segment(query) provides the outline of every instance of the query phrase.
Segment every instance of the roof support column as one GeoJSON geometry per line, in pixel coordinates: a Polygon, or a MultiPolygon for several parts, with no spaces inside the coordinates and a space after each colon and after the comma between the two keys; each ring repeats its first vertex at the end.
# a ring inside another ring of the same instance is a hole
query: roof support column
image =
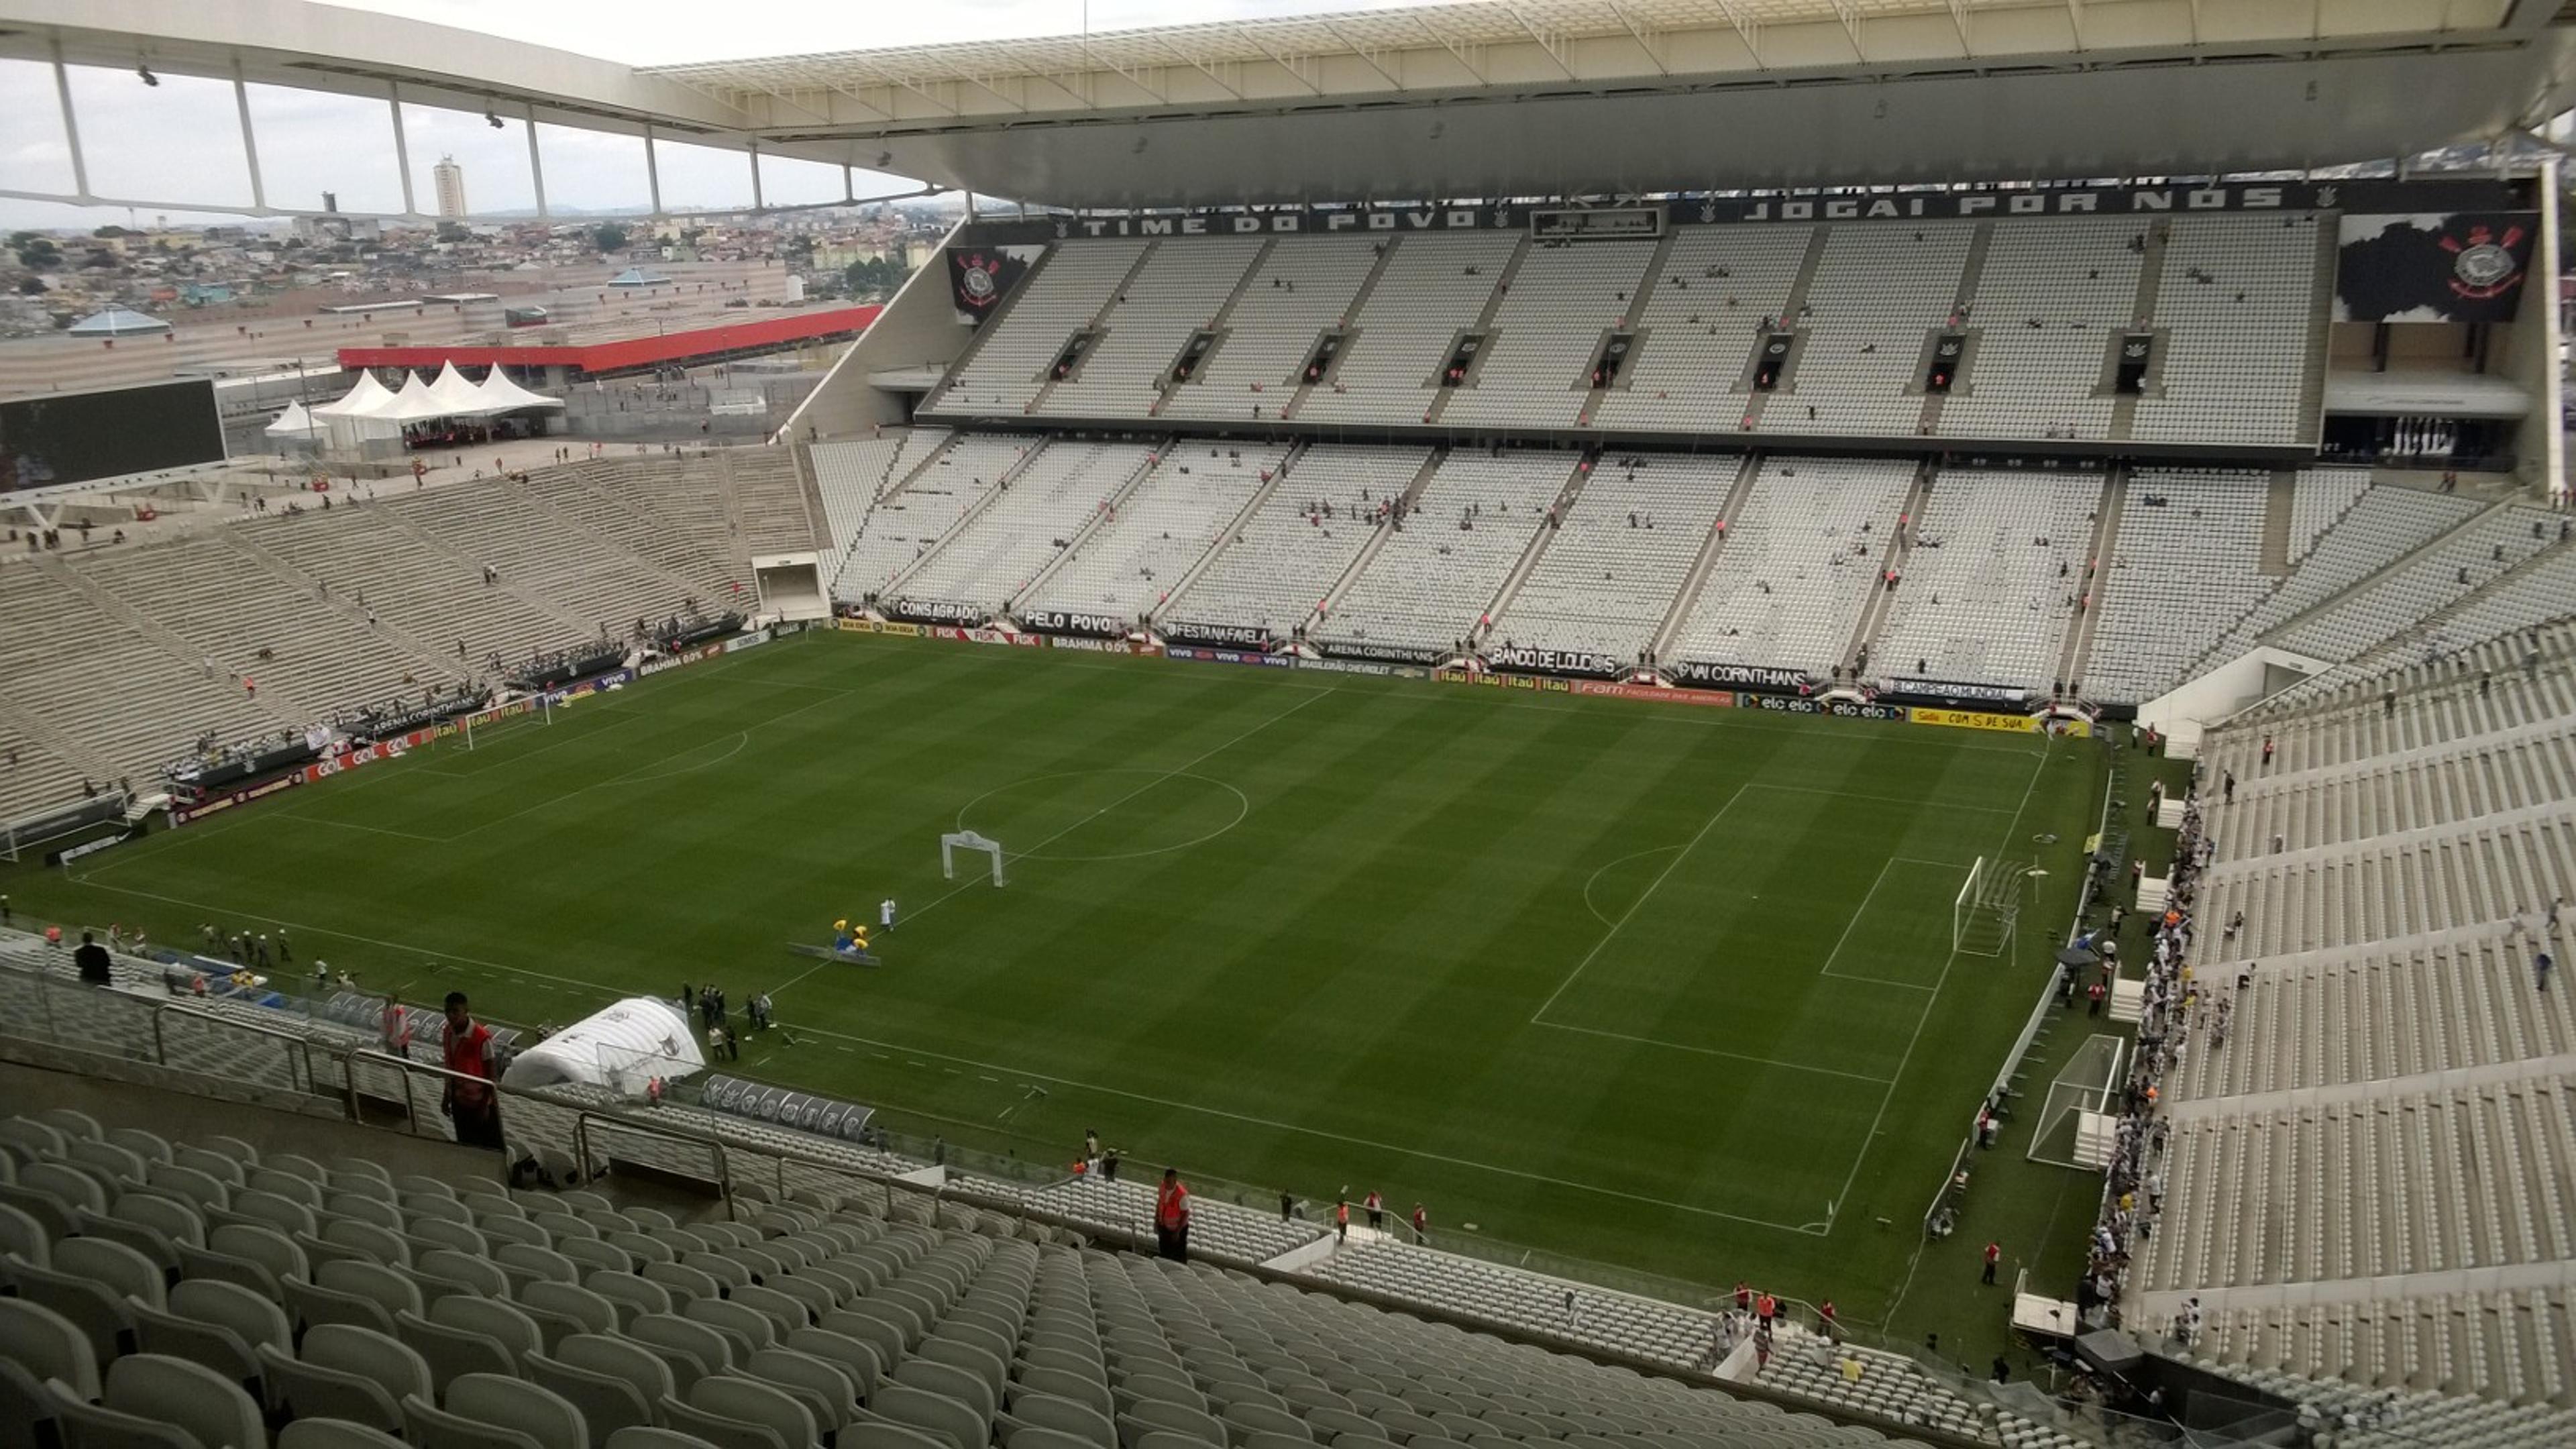
{"type": "Polygon", "coordinates": [[[523,113],[527,130],[527,140],[537,215],[544,220],[549,214],[547,205],[541,157],[532,102],[523,105],[523,113]]]}
{"type": "Polygon", "coordinates": [[[399,94],[398,83],[388,81],[388,95],[396,160],[400,181],[404,213],[408,216],[418,215],[414,194],[412,174],[409,169],[406,131],[399,94]]]}
{"type": "Polygon", "coordinates": [[[78,132],[75,107],[68,81],[68,71],[62,57],[60,42],[56,40],[53,45],[53,66],[62,120],[72,168],[75,194],[85,201],[90,195],[85,159],[78,132]]]}
{"type": "Polygon", "coordinates": [[[764,201],[757,143],[757,137],[746,138],[746,154],[750,168],[754,211],[764,210],[764,201]]]}
{"type": "Polygon", "coordinates": [[[267,207],[252,118],[248,105],[246,84],[240,64],[237,59],[234,64],[233,85],[255,211],[265,212],[267,207]]]}
{"type": "Polygon", "coordinates": [[[656,145],[651,124],[646,122],[643,132],[644,151],[647,164],[648,186],[652,216],[659,217],[664,213],[658,179],[658,162],[656,145]]]}

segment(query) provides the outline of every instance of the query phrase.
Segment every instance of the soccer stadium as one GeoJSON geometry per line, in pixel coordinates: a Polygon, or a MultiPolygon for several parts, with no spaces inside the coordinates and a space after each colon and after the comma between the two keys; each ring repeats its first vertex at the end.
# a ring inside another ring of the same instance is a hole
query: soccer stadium
{"type": "Polygon", "coordinates": [[[881,306],[738,322],[724,291],[774,285],[744,261],[652,344],[601,281],[563,289],[583,342],[520,356],[491,328],[369,323],[264,434],[193,367],[231,343],[0,346],[0,954],[0,1443],[67,1449],[1736,1449],[1838,1446],[2576,1446],[2576,988],[2553,975],[2576,937],[2576,533],[2565,442],[2561,166],[2576,83],[2576,8],[2519,0],[1490,0],[1095,30],[827,53],[749,32],[762,58],[641,67],[305,0],[176,5],[0,0],[0,56],[58,93],[72,189],[4,194],[56,206],[157,205],[92,183],[128,131],[80,125],[81,72],[303,91],[514,126],[668,140],[832,167],[909,178],[956,203],[934,252],[881,306]],[[755,432],[700,372],[778,345],[829,351],[755,432]],[[600,377],[669,369],[630,412],[600,377]]]}

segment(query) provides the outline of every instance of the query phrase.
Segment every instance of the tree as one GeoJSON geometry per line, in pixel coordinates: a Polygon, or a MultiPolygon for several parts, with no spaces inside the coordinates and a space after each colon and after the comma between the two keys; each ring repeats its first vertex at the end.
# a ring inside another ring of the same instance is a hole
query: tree
{"type": "Polygon", "coordinates": [[[850,264],[846,272],[852,292],[856,295],[888,293],[901,285],[906,275],[900,264],[883,257],[871,257],[850,264]]]}
{"type": "Polygon", "coordinates": [[[594,230],[593,239],[598,249],[603,252],[618,252],[627,246],[629,237],[627,229],[617,222],[604,222],[594,230]]]}
{"type": "Polygon", "coordinates": [[[452,244],[470,240],[472,235],[468,228],[461,223],[450,220],[441,220],[436,225],[436,237],[438,241],[452,244]]]}
{"type": "Polygon", "coordinates": [[[29,275],[19,281],[17,289],[20,294],[26,296],[36,296],[44,294],[48,289],[40,277],[29,275]]]}
{"type": "Polygon", "coordinates": [[[57,268],[62,264],[62,256],[59,248],[52,239],[36,233],[22,232],[12,238],[13,249],[19,264],[31,270],[42,271],[57,268]]]}

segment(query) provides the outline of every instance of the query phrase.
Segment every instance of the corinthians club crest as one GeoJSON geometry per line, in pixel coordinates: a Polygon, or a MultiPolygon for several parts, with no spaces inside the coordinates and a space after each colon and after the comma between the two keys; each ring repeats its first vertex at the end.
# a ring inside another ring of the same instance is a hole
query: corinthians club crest
{"type": "Polygon", "coordinates": [[[1000,296],[998,276],[1002,263],[1000,258],[977,252],[965,258],[961,266],[958,279],[959,300],[965,305],[978,309],[989,308],[1000,296]]]}
{"type": "Polygon", "coordinates": [[[2463,298],[2482,301],[2494,299],[2514,287],[2521,278],[2521,270],[2515,260],[2514,251],[2523,241],[2523,229],[2517,225],[2507,225],[2500,234],[2485,224],[2473,224],[2468,230],[2465,239],[2445,234],[2438,244],[2453,256],[2452,275],[2447,281],[2452,292],[2463,298]]]}

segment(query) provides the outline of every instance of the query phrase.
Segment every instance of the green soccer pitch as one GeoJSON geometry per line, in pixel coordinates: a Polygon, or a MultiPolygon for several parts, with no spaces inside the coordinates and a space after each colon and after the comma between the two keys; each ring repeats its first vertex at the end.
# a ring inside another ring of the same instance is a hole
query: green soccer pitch
{"type": "Polygon", "coordinates": [[[718,982],[734,1007],[765,990],[797,1043],[756,1037],[740,1071],[877,1105],[892,1128],[1045,1163],[1071,1162],[1088,1127],[1135,1160],[1306,1198],[1379,1188],[1398,1212],[1427,1203],[1436,1229],[1719,1287],[1743,1278],[1876,1321],[1909,1275],[1924,1211],[2049,970],[2105,783],[2104,750],[2090,741],[868,636],[807,634],[513,723],[80,861],[75,872],[13,871],[19,910],[193,944],[200,924],[290,930],[300,970],[316,956],[418,1003],[456,986],[498,1018],[566,1022],[618,996],[718,982]],[[1952,954],[1952,903],[1976,858],[2039,864],[2009,957],[1952,954]],[[892,896],[900,912],[873,971],[791,954],[892,896]],[[1011,854],[1007,888],[973,855],[942,880],[937,837],[967,827],[1011,854]]]}

